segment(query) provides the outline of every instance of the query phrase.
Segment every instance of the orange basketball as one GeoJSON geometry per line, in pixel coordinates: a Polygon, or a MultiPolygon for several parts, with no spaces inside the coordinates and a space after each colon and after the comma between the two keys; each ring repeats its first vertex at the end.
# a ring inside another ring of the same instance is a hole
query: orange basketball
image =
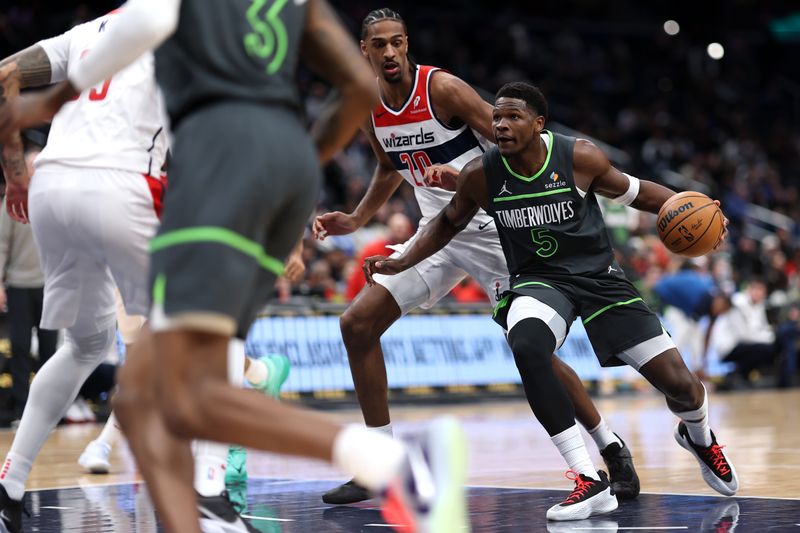
{"type": "Polygon", "coordinates": [[[724,231],[723,215],[720,209],[711,198],[701,193],[692,191],[687,191],[670,197],[661,208],[657,217],[657,228],[660,239],[671,252],[688,257],[696,257],[704,255],[711,251],[718,242],[724,231]]]}

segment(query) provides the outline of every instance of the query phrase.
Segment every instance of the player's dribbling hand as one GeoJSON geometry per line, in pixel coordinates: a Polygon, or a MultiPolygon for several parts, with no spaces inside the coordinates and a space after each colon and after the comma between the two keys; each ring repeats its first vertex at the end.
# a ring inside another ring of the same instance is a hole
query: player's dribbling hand
{"type": "Polygon", "coordinates": [[[394,275],[404,270],[401,263],[396,259],[391,258],[384,256],[372,256],[365,259],[362,268],[368,285],[372,287],[375,283],[373,278],[373,274],[394,275]]]}
{"type": "Polygon", "coordinates": [[[459,172],[455,169],[447,165],[439,164],[435,164],[425,169],[423,180],[424,184],[429,187],[434,187],[452,191],[456,191],[457,179],[459,172]]]}
{"type": "Polygon", "coordinates": [[[6,209],[11,219],[18,222],[27,224],[29,222],[28,217],[28,190],[26,186],[16,184],[9,180],[6,185],[6,209]]]}
{"type": "MultiPolygon", "coordinates": [[[[712,250],[716,252],[722,248],[726,240],[728,235],[728,231],[729,219],[723,214],[723,231],[721,235],[719,240],[712,250]]],[[[719,200],[715,200],[714,203],[719,207],[721,207],[721,204],[719,200]]]]}
{"type": "Polygon", "coordinates": [[[337,211],[317,216],[314,220],[312,227],[312,233],[315,239],[320,240],[324,240],[327,236],[344,235],[350,234],[357,230],[360,226],[352,215],[337,211]]]}

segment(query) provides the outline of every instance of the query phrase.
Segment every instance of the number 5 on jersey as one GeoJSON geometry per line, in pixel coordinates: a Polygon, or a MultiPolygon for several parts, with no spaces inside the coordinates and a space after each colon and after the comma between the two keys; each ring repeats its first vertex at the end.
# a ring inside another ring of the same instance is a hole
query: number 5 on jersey
{"type": "Polygon", "coordinates": [[[555,254],[558,249],[558,243],[556,239],[549,234],[549,229],[545,228],[534,228],[531,230],[532,240],[534,244],[539,245],[535,252],[539,257],[547,258],[555,254]]]}

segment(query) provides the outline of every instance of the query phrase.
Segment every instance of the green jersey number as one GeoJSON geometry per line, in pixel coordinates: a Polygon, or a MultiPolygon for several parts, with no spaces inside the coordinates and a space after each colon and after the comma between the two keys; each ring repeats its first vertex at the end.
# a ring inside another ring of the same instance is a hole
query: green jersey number
{"type": "Polygon", "coordinates": [[[555,254],[558,248],[557,240],[549,234],[549,230],[546,228],[535,228],[531,230],[532,242],[539,247],[534,251],[537,255],[544,258],[548,258],[555,254]]]}
{"type": "Polygon", "coordinates": [[[269,0],[252,0],[252,5],[247,11],[247,19],[253,31],[244,36],[244,45],[248,54],[266,60],[271,58],[266,67],[267,73],[271,75],[276,73],[282,65],[286,57],[288,46],[288,38],[285,26],[279,17],[280,13],[289,0],[275,0],[270,8],[262,15],[262,10],[269,0]]]}

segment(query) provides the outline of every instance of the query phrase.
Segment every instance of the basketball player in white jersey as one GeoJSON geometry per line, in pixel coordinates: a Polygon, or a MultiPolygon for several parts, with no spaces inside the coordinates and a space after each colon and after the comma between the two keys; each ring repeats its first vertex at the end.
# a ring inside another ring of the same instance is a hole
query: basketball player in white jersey
{"type": "MultiPolygon", "coordinates": [[[[408,39],[404,22],[397,12],[384,8],[370,12],[362,23],[361,48],[377,75],[382,99],[373,112],[366,133],[378,161],[374,177],[365,196],[351,214],[333,212],[316,217],[313,230],[317,238],[351,233],[369,221],[381,205],[387,201],[404,179],[412,185],[422,214],[421,228],[448,203],[454,194],[425,182],[425,169],[441,163],[459,169],[484,152],[484,138],[492,138],[492,107],[462,80],[435,67],[416,65],[408,59],[408,39]]],[[[364,289],[341,317],[341,329],[359,402],[367,425],[391,433],[387,393],[387,377],[380,342],[381,335],[400,317],[416,307],[429,308],[447,294],[466,275],[471,275],[491,298],[507,289],[508,271],[497,233],[490,217],[481,210],[465,230],[440,252],[397,276],[375,276],[376,285],[364,289]]],[[[597,411],[574,371],[554,356],[553,365],[576,407],[577,417],[593,437],[608,465],[615,490],[622,499],[636,498],[640,486],[628,448],[608,426],[597,411]]],[[[326,493],[322,498],[326,503],[347,504],[370,498],[370,493],[351,481],[326,493]]],[[[400,253],[406,247],[402,244],[393,248],[400,253]]]]}
{"type": "MultiPolygon", "coordinates": [[[[115,285],[119,290],[128,314],[144,315],[148,308],[148,242],[156,231],[163,184],[158,177],[167,153],[165,114],[153,74],[153,57],[148,54],[121,72],[79,95],[53,118],[48,143],[35,162],[35,172],[29,181],[28,202],[29,216],[46,278],[41,327],[65,330],[65,342],[37,374],[31,386],[30,398],[0,474],[0,525],[10,532],[21,531],[21,501],[32,464],[49,434],[74,399],[83,382],[104,358],[115,338],[115,285]]],[[[75,27],[60,36],[44,40],[4,61],[6,77],[23,88],[65,80],[70,69],[89,53],[115,15],[111,14],[75,27]]],[[[28,176],[8,168],[17,189],[26,189],[28,176]]],[[[25,219],[25,198],[16,201],[25,219]]]]}

